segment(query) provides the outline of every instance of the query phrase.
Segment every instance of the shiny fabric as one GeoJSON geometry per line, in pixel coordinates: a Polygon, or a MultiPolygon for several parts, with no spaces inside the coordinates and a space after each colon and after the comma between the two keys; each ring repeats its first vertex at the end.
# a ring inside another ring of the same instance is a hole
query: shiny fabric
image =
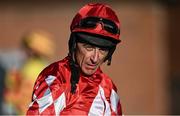
{"type": "Polygon", "coordinates": [[[27,112],[27,115],[62,115],[85,115],[92,116],[96,115],[100,116],[105,115],[107,116],[112,115],[122,115],[121,107],[119,98],[117,92],[117,90],[111,79],[102,72],[100,68],[90,77],[86,77],[81,74],[80,75],[80,79],[78,84],[77,85],[76,93],[74,94],[73,94],[69,91],[71,90],[70,79],[71,74],[69,64],[69,57],[66,57],[66,58],[60,61],[54,63],[49,66],[42,71],[36,81],[34,88],[32,101],[27,112]]]}
{"type": "Polygon", "coordinates": [[[120,23],[116,14],[115,13],[108,5],[96,3],[95,4],[91,3],[89,4],[88,4],[81,8],[77,14],[75,16],[72,22],[70,28],[72,33],[73,32],[87,32],[92,34],[96,34],[108,37],[110,37],[116,41],[120,42],[120,38],[119,40],[120,34],[114,34],[110,33],[102,28],[103,27],[98,26],[95,28],[79,28],[77,27],[78,23],[80,23],[81,20],[87,17],[98,17],[110,20],[114,22],[120,30],[120,23]]]}

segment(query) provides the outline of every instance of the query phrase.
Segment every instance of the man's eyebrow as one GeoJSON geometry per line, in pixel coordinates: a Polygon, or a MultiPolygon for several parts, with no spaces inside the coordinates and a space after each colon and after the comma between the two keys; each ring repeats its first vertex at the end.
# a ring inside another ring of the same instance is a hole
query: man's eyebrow
{"type": "Polygon", "coordinates": [[[97,47],[95,46],[87,43],[83,43],[84,46],[86,46],[97,47]]]}

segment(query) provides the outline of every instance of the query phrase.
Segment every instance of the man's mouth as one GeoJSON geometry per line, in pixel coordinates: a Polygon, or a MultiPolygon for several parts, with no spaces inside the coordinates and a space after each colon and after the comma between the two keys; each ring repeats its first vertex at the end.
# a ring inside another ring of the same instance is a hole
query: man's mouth
{"type": "Polygon", "coordinates": [[[90,70],[94,70],[95,69],[97,65],[91,64],[87,64],[87,67],[86,68],[90,70]]]}

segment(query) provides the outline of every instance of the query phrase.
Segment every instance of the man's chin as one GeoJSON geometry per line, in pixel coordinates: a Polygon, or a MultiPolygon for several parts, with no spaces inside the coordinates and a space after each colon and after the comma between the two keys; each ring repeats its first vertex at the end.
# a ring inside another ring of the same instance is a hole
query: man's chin
{"type": "Polygon", "coordinates": [[[90,69],[82,72],[87,76],[90,76],[94,74],[96,70],[97,69],[92,70],[90,69]]]}

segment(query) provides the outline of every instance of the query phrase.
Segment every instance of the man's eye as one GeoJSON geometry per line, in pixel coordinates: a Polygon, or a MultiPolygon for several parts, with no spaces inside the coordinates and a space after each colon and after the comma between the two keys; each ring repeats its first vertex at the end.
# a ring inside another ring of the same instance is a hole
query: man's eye
{"type": "Polygon", "coordinates": [[[94,48],[90,46],[86,46],[85,49],[89,51],[92,51],[93,49],[94,48]]]}
{"type": "Polygon", "coordinates": [[[100,49],[99,49],[102,54],[104,54],[108,52],[108,49],[102,48],[100,49]]]}
{"type": "Polygon", "coordinates": [[[84,48],[89,51],[91,51],[95,48],[93,46],[86,44],[84,44],[84,48]]]}
{"type": "Polygon", "coordinates": [[[108,51],[108,49],[106,48],[100,48],[100,50],[104,51],[108,51]]]}

